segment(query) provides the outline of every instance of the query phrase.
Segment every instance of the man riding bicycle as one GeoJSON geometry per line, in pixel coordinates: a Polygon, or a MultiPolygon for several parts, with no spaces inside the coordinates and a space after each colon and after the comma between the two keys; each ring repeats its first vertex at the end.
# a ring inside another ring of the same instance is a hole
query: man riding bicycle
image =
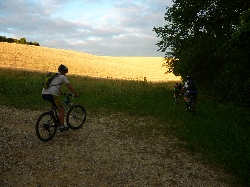
{"type": "Polygon", "coordinates": [[[186,76],[187,80],[182,88],[181,94],[182,93],[184,93],[185,88],[186,90],[186,91],[184,95],[184,99],[186,103],[186,109],[188,109],[189,105],[188,103],[191,93],[194,97],[194,101],[196,102],[198,92],[197,91],[197,87],[195,81],[193,81],[191,76],[187,76],[187,78],[186,76]]]}
{"type": "Polygon", "coordinates": [[[68,69],[65,65],[61,64],[58,68],[58,74],[52,81],[47,89],[45,88],[43,88],[42,93],[42,98],[52,103],[53,106],[57,107],[57,108],[59,112],[60,130],[62,131],[69,130],[69,127],[64,125],[64,110],[62,102],[59,96],[60,92],[61,93],[60,89],[61,89],[62,84],[65,84],[68,88],[74,95],[76,97],[78,97],[79,96],[69,82],[65,75],[67,72],[68,74],[68,69]]]}

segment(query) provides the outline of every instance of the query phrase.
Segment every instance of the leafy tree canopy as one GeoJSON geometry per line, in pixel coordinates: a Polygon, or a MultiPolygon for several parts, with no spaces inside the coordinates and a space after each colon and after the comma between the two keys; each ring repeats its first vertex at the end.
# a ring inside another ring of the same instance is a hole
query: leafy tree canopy
{"type": "MultiPolygon", "coordinates": [[[[200,87],[209,91],[214,90],[210,88],[215,86],[216,93],[222,87],[217,84],[226,84],[228,80],[232,81],[232,73],[225,74],[224,71],[237,73],[241,76],[236,78],[240,81],[235,81],[235,84],[244,81],[245,75],[240,75],[238,66],[244,67],[249,63],[247,59],[249,56],[249,16],[250,1],[242,0],[173,0],[173,6],[166,8],[165,18],[166,24],[165,26],[153,29],[161,40],[157,43],[160,51],[165,52],[165,57],[170,57],[178,59],[169,65],[175,75],[179,75],[184,78],[188,75],[192,75],[200,87]],[[169,48],[171,52],[167,52],[169,48]]],[[[223,91],[219,91],[222,99],[227,93],[223,91]]],[[[231,82],[226,85],[230,88],[231,82]]],[[[229,101],[233,97],[227,97],[229,101]]],[[[245,73],[249,76],[249,71],[245,73]]]]}

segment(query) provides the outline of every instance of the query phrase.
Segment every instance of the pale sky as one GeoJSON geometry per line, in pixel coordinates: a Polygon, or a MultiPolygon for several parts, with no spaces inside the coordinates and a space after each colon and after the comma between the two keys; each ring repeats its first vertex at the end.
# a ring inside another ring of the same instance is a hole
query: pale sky
{"type": "Polygon", "coordinates": [[[153,27],[165,26],[164,16],[166,11],[166,6],[172,6],[171,0],[79,0],[0,0],[0,35],[9,38],[19,39],[24,37],[29,42],[38,42],[41,46],[46,47],[72,50],[102,56],[141,56],[164,57],[164,53],[157,51],[158,47],[156,44],[160,39],[153,30],[153,27]]]}

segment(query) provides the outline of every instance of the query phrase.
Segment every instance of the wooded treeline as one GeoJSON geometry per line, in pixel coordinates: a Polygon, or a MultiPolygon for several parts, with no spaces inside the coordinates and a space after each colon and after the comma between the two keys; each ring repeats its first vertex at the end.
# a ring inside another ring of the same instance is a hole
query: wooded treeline
{"type": "Polygon", "coordinates": [[[20,40],[11,38],[6,38],[6,36],[0,36],[0,42],[16,43],[21,44],[26,44],[31,45],[40,46],[39,43],[35,42],[28,42],[27,43],[26,38],[21,38],[20,40]]]}
{"type": "Polygon", "coordinates": [[[153,29],[161,40],[157,43],[159,50],[165,53],[165,57],[176,59],[167,65],[167,68],[176,75],[180,75],[184,80],[187,75],[193,76],[199,87],[203,91],[208,95],[225,102],[233,101],[245,107],[250,107],[250,26],[250,0],[173,0],[173,6],[166,8],[165,20],[167,25],[153,29]]]}

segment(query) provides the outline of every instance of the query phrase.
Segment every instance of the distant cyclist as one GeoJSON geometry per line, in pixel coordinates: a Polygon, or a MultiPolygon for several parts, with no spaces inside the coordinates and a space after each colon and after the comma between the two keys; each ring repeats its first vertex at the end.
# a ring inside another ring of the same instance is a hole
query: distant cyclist
{"type": "Polygon", "coordinates": [[[188,110],[189,103],[188,105],[188,100],[191,94],[194,96],[194,101],[196,101],[198,92],[197,91],[197,87],[195,82],[192,78],[191,76],[187,76],[186,79],[187,77],[187,81],[185,82],[183,87],[182,88],[181,94],[182,93],[184,93],[184,99],[186,103],[186,107],[188,110]],[[185,94],[184,91],[184,90],[186,90],[185,94]]]}

